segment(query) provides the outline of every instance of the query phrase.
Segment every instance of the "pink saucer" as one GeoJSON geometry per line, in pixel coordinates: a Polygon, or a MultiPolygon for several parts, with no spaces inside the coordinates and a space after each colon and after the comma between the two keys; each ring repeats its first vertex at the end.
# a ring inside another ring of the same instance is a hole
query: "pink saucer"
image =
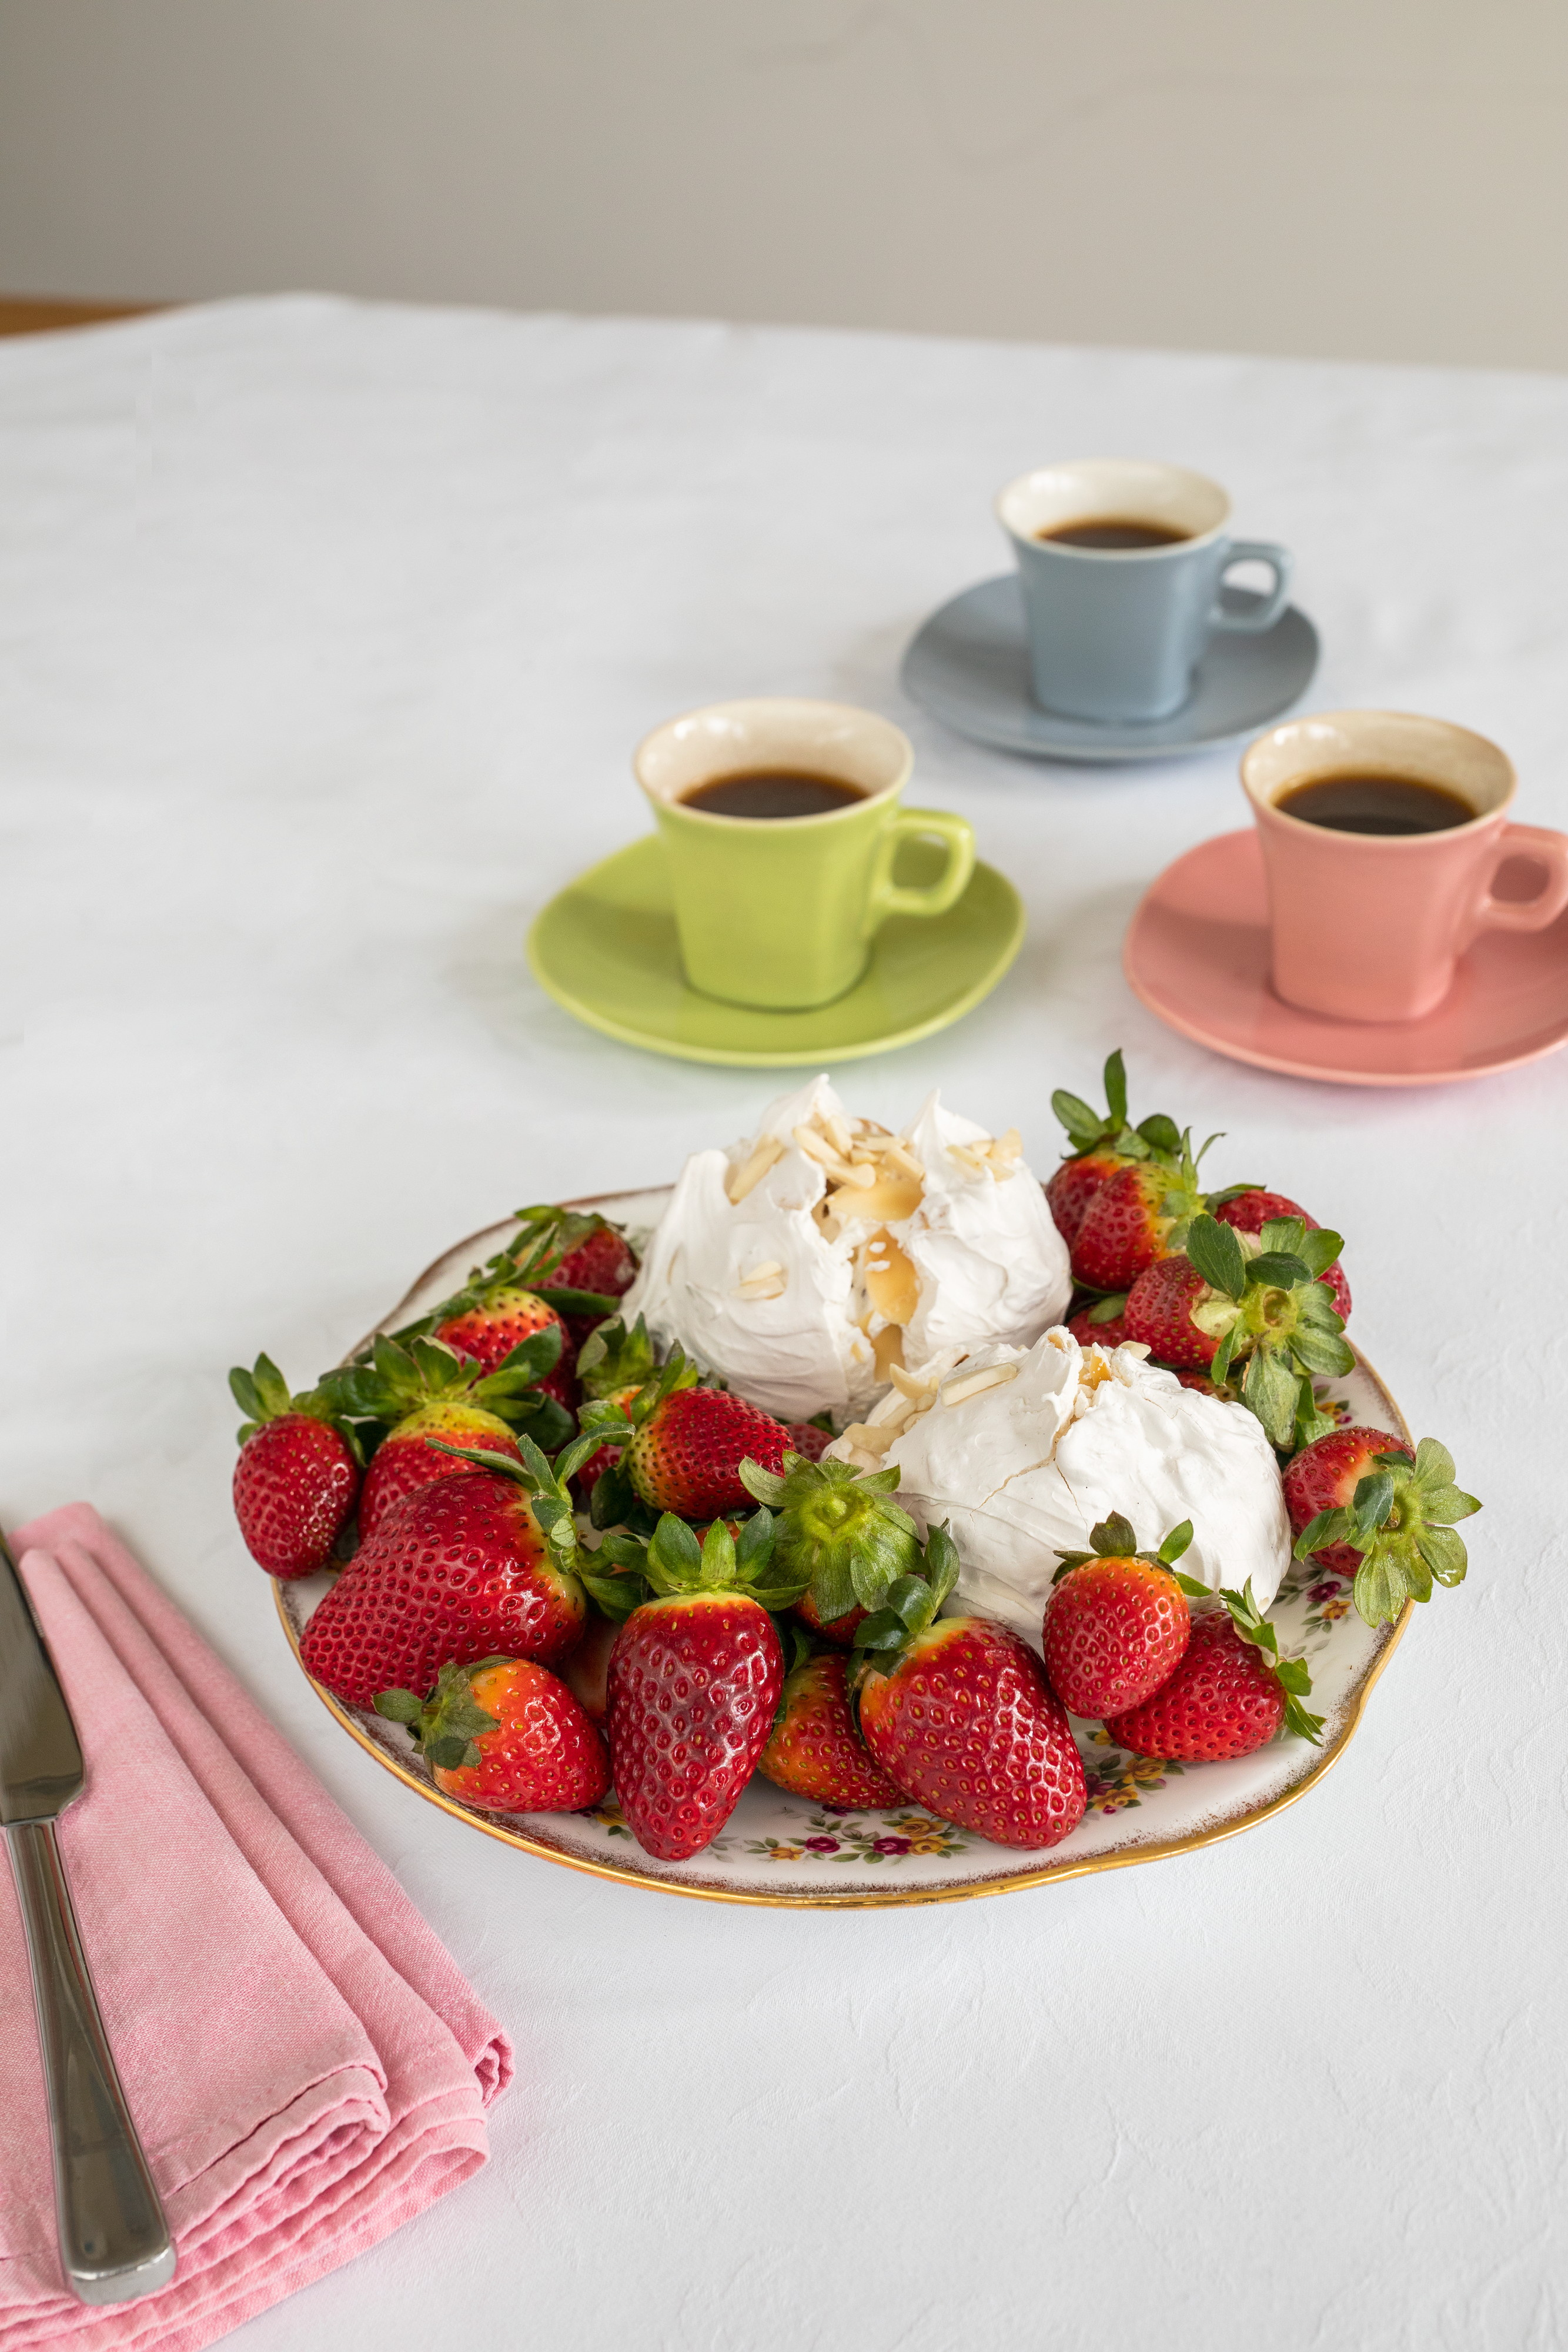
{"type": "Polygon", "coordinates": [[[1460,961],[1454,987],[1437,1012],[1413,1024],[1354,1024],[1295,1010],[1276,996],[1271,986],[1265,876],[1256,833],[1250,827],[1207,841],[1176,861],[1155,882],[1134,913],[1124,944],[1124,970],[1134,992],[1170,1027],[1225,1055],[1292,1076],[1357,1085],[1424,1086],[1479,1076],[1537,1059],[1568,1042],[1568,914],[1537,933],[1494,931],[1483,935],[1460,961]]]}

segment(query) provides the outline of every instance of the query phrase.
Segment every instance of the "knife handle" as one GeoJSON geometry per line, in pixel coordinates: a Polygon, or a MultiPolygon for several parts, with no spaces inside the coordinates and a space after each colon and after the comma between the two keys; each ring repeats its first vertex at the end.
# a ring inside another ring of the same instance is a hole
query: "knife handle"
{"type": "Polygon", "coordinates": [[[174,2275],[176,2253],[116,2072],[84,1955],[52,1821],[7,1825],[5,1833],[28,1947],[49,2110],[61,2259],[67,2284],[82,2303],[99,2306],[131,2301],[166,2284],[174,2275]]]}

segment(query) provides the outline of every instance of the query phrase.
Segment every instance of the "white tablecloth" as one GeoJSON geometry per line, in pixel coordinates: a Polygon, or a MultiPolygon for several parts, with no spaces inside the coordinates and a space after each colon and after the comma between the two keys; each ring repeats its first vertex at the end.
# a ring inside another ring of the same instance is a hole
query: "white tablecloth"
{"type": "Polygon", "coordinates": [[[1038,767],[966,746],[902,700],[897,656],[932,604],[1007,562],[988,496],[1027,463],[1087,450],[1168,455],[1225,479],[1242,530],[1288,541],[1326,653],[1312,700],[1436,711],[1500,739],[1521,770],[1521,817],[1566,822],[1562,638],[1568,593],[1568,383],[1537,378],[285,301],[241,302],[0,349],[0,733],[5,1304],[0,1499],[9,1522],[75,1495],[97,1501],[248,1682],[397,1872],[519,2043],[519,2078],[478,2181],[376,2252],[251,2326],[256,2347],[379,2347],[434,2329],[470,2344],[935,2351],[986,2344],[1517,2348],[1562,2341],[1564,1517],[1561,1491],[1568,1058],[1466,1088],[1401,1094],[1311,1087],[1222,1063],[1165,1032],[1125,992],[1118,941],[1141,888],[1176,852],[1244,819],[1231,752],[1135,772],[1038,767]],[[1229,1131],[1209,1167],[1279,1184],[1346,1232],[1359,1341],[1485,1499],[1469,1583],[1420,1614],[1340,1767],[1281,1819],[1197,1855],[990,1901],[841,1916],[723,1908],[620,1889],[492,1847],[413,1799],[341,1736],[298,1673],[230,1518],[228,1366],[266,1347],[303,1386],[446,1244],[526,1200],[667,1179],[689,1148],[746,1130],[768,1077],[649,1058],[582,1031],[532,987],[519,949],[530,915],[584,864],[644,827],[627,753],[650,724],[703,699],[766,690],[834,695],[894,714],[915,737],[920,800],[961,810],[1030,902],[1030,941],[996,997],[952,1033],[843,1074],[852,1104],[901,1121],[929,1087],[1052,1163],[1051,1087],[1093,1094],[1107,1048],[1126,1045],[1137,1107],[1229,1131]]]}

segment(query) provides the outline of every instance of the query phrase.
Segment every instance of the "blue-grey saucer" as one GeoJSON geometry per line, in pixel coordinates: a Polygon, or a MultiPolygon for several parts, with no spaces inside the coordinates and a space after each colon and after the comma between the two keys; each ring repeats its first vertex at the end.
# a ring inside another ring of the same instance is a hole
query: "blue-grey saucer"
{"type": "MultiPolygon", "coordinates": [[[[983,581],[951,600],[924,624],[904,656],[902,680],[910,696],[958,733],[997,750],[1070,762],[1112,762],[1166,758],[1200,751],[1260,729],[1280,717],[1303,694],[1316,669],[1320,644],[1314,625],[1301,611],[1290,605],[1272,629],[1260,635],[1216,633],[1198,667],[1193,695],[1178,712],[1157,721],[1105,724],[1053,714],[1034,702],[1030,690],[1023,608],[1015,573],[983,581]]],[[[1251,601],[1249,591],[1228,589],[1227,601],[1251,601]]]]}

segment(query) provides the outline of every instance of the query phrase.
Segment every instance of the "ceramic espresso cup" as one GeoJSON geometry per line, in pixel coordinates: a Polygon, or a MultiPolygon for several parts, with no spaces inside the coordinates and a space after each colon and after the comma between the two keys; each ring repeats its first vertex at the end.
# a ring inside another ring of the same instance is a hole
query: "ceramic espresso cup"
{"type": "Polygon", "coordinates": [[[1093,721],[1148,722],[1172,715],[1190,698],[1196,668],[1214,631],[1259,634],[1273,626],[1287,604],[1291,565],[1290,552],[1276,543],[1228,536],[1229,500],[1221,487],[1195,471],[1146,460],[1085,460],[1048,466],[1020,476],[999,493],[995,508],[1019,563],[1035,698],[1048,710],[1093,721]],[[1043,534],[1107,526],[1138,526],[1171,534],[1163,543],[1113,547],[1077,545],[1043,534]],[[1273,572],[1273,586],[1263,599],[1227,604],[1220,594],[1227,572],[1245,561],[1263,563],[1273,572]]]}
{"type": "Polygon", "coordinates": [[[1434,719],[1375,710],[1347,710],[1303,718],[1278,726],[1248,747],[1240,774],[1259,829],[1270,900],[1273,988],[1284,1001],[1310,1012],[1360,1022],[1413,1022],[1436,1009],[1453,983],[1457,960],[1484,929],[1533,931],[1552,922],[1568,903],[1568,835],[1508,820],[1516,788],[1515,770],[1498,746],[1463,728],[1434,719]],[[1441,787],[1474,813],[1443,830],[1388,835],[1338,830],[1292,815],[1279,803],[1299,786],[1335,777],[1398,779],[1441,787]],[[1533,897],[1499,898],[1493,889],[1501,865],[1517,858],[1541,870],[1541,886],[1533,897]]]}
{"type": "Polygon", "coordinates": [[[865,971],[877,929],[892,914],[933,918],[955,905],[975,866],[972,829],[956,814],[899,806],[913,764],[913,749],[901,730],[872,713],[826,701],[760,698],[710,706],[670,721],[644,739],[634,754],[634,772],[653,809],[668,863],[682,958],[691,986],[723,1001],[762,1009],[805,1009],[831,1003],[854,986],[865,971]],[[853,792],[841,804],[819,814],[777,819],[724,814],[690,804],[688,795],[721,780],[761,774],[819,777],[853,792]],[[913,836],[940,840],[948,854],[940,877],[922,888],[901,886],[892,877],[899,845],[913,836]]]}

